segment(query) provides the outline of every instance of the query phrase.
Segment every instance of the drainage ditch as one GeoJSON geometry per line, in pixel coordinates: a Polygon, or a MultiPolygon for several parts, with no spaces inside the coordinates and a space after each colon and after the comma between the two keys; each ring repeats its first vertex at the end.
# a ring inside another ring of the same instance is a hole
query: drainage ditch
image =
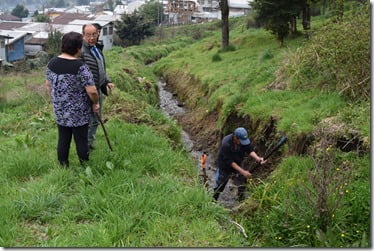
{"type": "MultiPolygon", "coordinates": [[[[184,115],[187,111],[186,109],[180,101],[178,101],[177,96],[168,88],[167,83],[160,80],[158,83],[160,103],[160,107],[164,113],[168,116],[177,120],[178,117],[184,115]]],[[[179,124],[182,128],[182,140],[187,151],[189,152],[195,163],[200,175],[202,174],[200,163],[200,159],[203,153],[203,151],[195,147],[195,142],[191,138],[189,134],[183,129],[183,124],[179,124]]],[[[221,194],[218,201],[221,205],[227,208],[232,208],[238,205],[240,203],[236,200],[237,196],[237,186],[230,180],[225,189],[221,194]]],[[[206,186],[209,193],[213,194],[213,187],[215,183],[215,173],[216,169],[214,156],[217,154],[215,153],[206,152],[207,156],[206,162],[206,166],[207,182],[206,186]]],[[[202,176],[201,177],[202,187],[204,184],[202,176]]]]}

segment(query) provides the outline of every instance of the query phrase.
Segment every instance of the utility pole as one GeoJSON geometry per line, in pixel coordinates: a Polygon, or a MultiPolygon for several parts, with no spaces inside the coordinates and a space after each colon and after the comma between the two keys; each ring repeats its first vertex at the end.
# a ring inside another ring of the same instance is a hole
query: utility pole
{"type": "Polygon", "coordinates": [[[160,3],[159,1],[159,8],[161,11],[159,15],[160,15],[160,39],[164,38],[163,37],[163,0],[159,0],[162,2],[160,3]]]}

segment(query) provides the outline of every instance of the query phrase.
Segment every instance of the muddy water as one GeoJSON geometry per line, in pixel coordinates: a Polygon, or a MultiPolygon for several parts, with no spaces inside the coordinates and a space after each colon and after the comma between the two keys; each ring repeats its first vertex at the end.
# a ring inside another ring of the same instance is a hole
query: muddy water
{"type": "MultiPolygon", "coordinates": [[[[158,83],[159,89],[160,107],[166,115],[173,118],[177,118],[178,116],[182,116],[186,113],[186,109],[184,108],[182,103],[178,101],[176,96],[169,90],[167,85],[165,82],[159,81],[158,83]]],[[[239,204],[236,200],[237,196],[237,186],[230,180],[225,189],[221,194],[218,201],[220,204],[227,208],[232,208],[239,204]]],[[[196,168],[201,176],[202,174],[200,163],[200,158],[204,151],[198,150],[194,147],[194,143],[190,136],[186,131],[182,130],[182,140],[184,144],[186,149],[191,155],[196,164],[196,168]]],[[[215,164],[215,159],[212,158],[212,155],[217,155],[207,152],[206,164],[207,184],[207,189],[209,193],[213,194],[213,187],[215,183],[215,173],[216,169],[215,164]]],[[[203,179],[200,175],[202,183],[203,183],[203,179]]],[[[183,130],[183,125],[181,125],[181,126],[183,130]]]]}

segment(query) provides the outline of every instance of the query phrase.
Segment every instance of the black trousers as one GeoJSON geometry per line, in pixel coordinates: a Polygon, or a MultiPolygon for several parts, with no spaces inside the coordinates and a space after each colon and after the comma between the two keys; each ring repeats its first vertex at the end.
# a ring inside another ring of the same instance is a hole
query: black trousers
{"type": "Polygon", "coordinates": [[[77,127],[67,127],[58,125],[58,138],[57,151],[58,159],[61,165],[69,166],[69,155],[71,140],[73,135],[75,141],[77,154],[81,164],[84,162],[89,160],[88,137],[88,124],[77,127]]]}

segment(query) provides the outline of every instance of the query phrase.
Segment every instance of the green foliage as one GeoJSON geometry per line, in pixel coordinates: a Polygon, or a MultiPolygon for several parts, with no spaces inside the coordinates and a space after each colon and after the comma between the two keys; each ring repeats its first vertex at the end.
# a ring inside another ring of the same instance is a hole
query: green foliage
{"type": "Polygon", "coordinates": [[[156,0],[150,0],[145,3],[139,7],[139,15],[143,16],[146,20],[150,22],[155,26],[156,26],[161,23],[165,18],[163,7],[162,3],[156,0]]]}
{"type": "Polygon", "coordinates": [[[285,39],[290,32],[290,25],[293,19],[301,10],[304,5],[304,1],[274,0],[256,0],[251,3],[251,5],[256,13],[255,17],[256,21],[262,24],[264,28],[271,31],[275,35],[282,45],[285,39]]]}
{"type": "Polygon", "coordinates": [[[22,18],[24,18],[28,16],[29,12],[29,11],[25,6],[21,4],[17,4],[11,12],[12,15],[15,16],[22,18]]]}
{"type": "MultiPolygon", "coordinates": [[[[333,129],[343,124],[356,133],[366,146],[370,145],[369,113],[370,105],[363,97],[353,102],[347,102],[346,96],[342,96],[339,89],[331,89],[327,92],[319,86],[308,80],[293,89],[294,83],[290,84],[286,75],[284,87],[273,86],[281,75],[277,69],[285,64],[292,52],[298,53],[309,46],[309,42],[304,42],[300,37],[290,38],[287,42],[290,48],[280,48],[270,36],[261,29],[243,29],[238,21],[237,27],[231,33],[231,41],[237,50],[219,53],[214,49],[219,47],[219,31],[214,35],[197,42],[186,48],[172,53],[154,64],[155,71],[166,78],[171,79],[174,85],[184,90],[189,89],[199,90],[196,95],[186,95],[189,102],[208,112],[218,112],[218,118],[215,125],[220,131],[231,122],[229,118],[246,116],[259,123],[257,132],[252,132],[257,137],[261,137],[267,121],[269,117],[275,118],[277,130],[285,132],[291,142],[289,146],[293,148],[300,142],[293,140],[301,135],[313,135],[314,139],[305,156],[290,156],[274,169],[270,177],[264,180],[254,179],[249,181],[250,197],[244,203],[252,207],[237,214],[237,222],[244,222],[243,226],[250,237],[250,247],[370,247],[370,175],[370,153],[342,152],[337,149],[337,141],[331,136],[344,136],[333,129]],[[328,128],[332,133],[328,132],[323,136],[319,135],[317,130],[328,118],[335,118],[340,122],[328,128]],[[217,55],[223,60],[211,62],[217,55]],[[322,142],[330,138],[331,142],[322,142]]],[[[357,76],[363,66],[358,64],[352,66],[352,71],[338,62],[326,61],[326,67],[341,68],[339,72],[347,71],[351,74],[350,78],[357,76]]],[[[340,51],[338,41],[334,40],[334,44],[322,44],[316,49],[327,50],[331,53],[344,54],[357,53],[346,47],[340,51]]],[[[327,23],[325,17],[317,17],[313,37],[321,36],[317,30],[332,30],[338,23],[327,23]]],[[[320,76],[322,69],[309,68],[309,76],[320,76]]],[[[351,44],[359,45],[363,39],[365,45],[370,36],[365,34],[365,39],[356,36],[357,44],[351,39],[351,44]]],[[[367,46],[364,54],[358,53],[357,60],[364,60],[367,69],[367,46]]],[[[308,54],[298,55],[307,62],[312,56],[308,54]]],[[[346,36],[345,29],[339,29],[341,40],[346,36]]],[[[367,27],[370,22],[366,19],[366,23],[359,26],[368,31],[367,27]]],[[[311,66],[318,64],[325,59],[319,58],[320,61],[312,61],[311,66]]],[[[347,13],[343,19],[351,18],[347,13]]],[[[327,79],[322,75],[321,80],[327,79]]]]}
{"type": "Polygon", "coordinates": [[[246,229],[253,233],[253,239],[259,238],[261,246],[277,247],[368,247],[370,243],[367,238],[370,231],[370,224],[368,218],[370,201],[369,190],[370,182],[365,172],[369,171],[368,160],[368,155],[362,158],[353,155],[335,152],[332,147],[321,149],[320,156],[315,159],[308,157],[288,157],[267,181],[252,181],[249,185],[251,192],[250,200],[256,205],[256,211],[250,215],[246,214],[247,219],[246,229]],[[323,159],[331,164],[319,162],[323,159]],[[360,222],[365,218],[367,222],[360,222]],[[367,191],[358,192],[362,189],[367,191]],[[323,203],[326,207],[322,208],[323,203]],[[323,225],[325,229],[321,229],[323,225]]]}
{"type": "Polygon", "coordinates": [[[261,60],[266,60],[270,59],[274,57],[273,53],[271,49],[266,49],[260,57],[261,60]]]}
{"type": "Polygon", "coordinates": [[[47,47],[47,51],[50,56],[50,57],[55,56],[56,56],[61,53],[61,42],[63,34],[59,31],[58,30],[54,30],[48,34],[47,47]]]}
{"type": "Polygon", "coordinates": [[[219,53],[217,53],[213,55],[212,58],[212,62],[217,62],[222,60],[221,55],[220,57],[219,53]]]}
{"type": "MultiPolygon", "coordinates": [[[[155,79],[150,68],[143,65],[121,48],[117,47],[110,51],[105,52],[108,59],[108,70],[120,86],[105,101],[104,116],[111,116],[106,125],[114,150],[110,152],[106,144],[102,130],[97,132],[97,148],[90,154],[90,160],[86,166],[80,166],[73,143],[70,152],[70,167],[66,169],[57,165],[56,150],[57,130],[53,120],[51,105],[42,92],[44,75],[42,70],[32,74],[2,76],[0,83],[0,91],[5,100],[1,104],[1,132],[7,132],[1,135],[0,157],[3,161],[0,167],[0,182],[1,186],[0,221],[3,227],[0,231],[0,246],[57,247],[149,247],[154,246],[179,247],[242,246],[242,238],[234,227],[225,223],[227,214],[222,208],[211,201],[211,197],[197,181],[197,168],[187,153],[180,145],[180,129],[176,122],[169,119],[155,106],[155,79]],[[151,83],[136,81],[138,76],[144,78],[151,83]],[[128,119],[137,119],[130,122],[121,118],[128,115],[128,119]]],[[[150,48],[145,48],[146,54],[151,56],[160,52],[151,53],[150,48]]]]}
{"type": "Polygon", "coordinates": [[[332,22],[320,29],[304,47],[297,51],[287,69],[288,75],[291,76],[292,86],[299,89],[312,88],[319,88],[326,91],[337,91],[352,101],[359,100],[369,101],[370,97],[370,82],[371,78],[370,67],[370,17],[369,4],[364,4],[363,6],[346,15],[343,21],[339,22],[332,22]]]}
{"type": "Polygon", "coordinates": [[[92,152],[88,166],[80,166],[73,146],[71,150],[71,169],[62,169],[57,166],[55,147],[57,136],[50,105],[34,86],[43,82],[44,75],[22,78],[16,75],[4,76],[0,79],[0,133],[0,159],[5,160],[0,168],[1,199],[0,216],[0,246],[89,247],[281,247],[370,247],[370,153],[342,152],[336,149],[334,142],[323,142],[316,131],[323,119],[335,117],[353,129],[358,129],[366,138],[366,144],[370,146],[369,105],[364,101],[347,103],[337,91],[322,92],[320,87],[274,88],[268,83],[275,82],[277,70],[290,53],[303,45],[300,38],[287,41],[290,48],[280,48],[265,30],[243,29],[245,22],[237,19],[231,34],[234,50],[218,53],[220,31],[195,43],[190,39],[165,41],[168,45],[156,43],[123,49],[118,47],[106,52],[109,74],[118,87],[105,101],[104,116],[111,117],[106,124],[114,150],[109,152],[102,130],[98,130],[98,147],[92,152]],[[218,112],[217,128],[222,129],[227,118],[246,115],[262,124],[271,116],[277,119],[277,129],[285,132],[290,140],[289,147],[293,147],[293,138],[306,132],[318,138],[313,143],[319,151],[303,156],[287,156],[267,179],[249,179],[250,198],[246,202],[251,208],[235,215],[236,221],[242,224],[250,238],[244,239],[232,224],[228,224],[226,210],[211,201],[211,196],[198,183],[196,166],[180,144],[180,129],[176,122],[166,118],[157,107],[157,80],[152,70],[169,79],[174,73],[185,85],[184,91],[201,90],[188,97],[188,101],[205,110],[218,112]],[[148,68],[142,64],[167,56],[148,68]],[[224,60],[211,63],[214,54],[219,55],[224,60]]]}
{"type": "Polygon", "coordinates": [[[50,22],[50,19],[48,15],[44,14],[36,14],[38,15],[34,15],[33,18],[34,22],[43,22],[47,23],[50,22]]]}
{"type": "Polygon", "coordinates": [[[131,14],[123,14],[120,21],[115,22],[116,33],[122,41],[124,46],[136,45],[140,44],[142,40],[154,34],[154,30],[152,26],[150,21],[146,19],[136,11],[131,14]]]}

